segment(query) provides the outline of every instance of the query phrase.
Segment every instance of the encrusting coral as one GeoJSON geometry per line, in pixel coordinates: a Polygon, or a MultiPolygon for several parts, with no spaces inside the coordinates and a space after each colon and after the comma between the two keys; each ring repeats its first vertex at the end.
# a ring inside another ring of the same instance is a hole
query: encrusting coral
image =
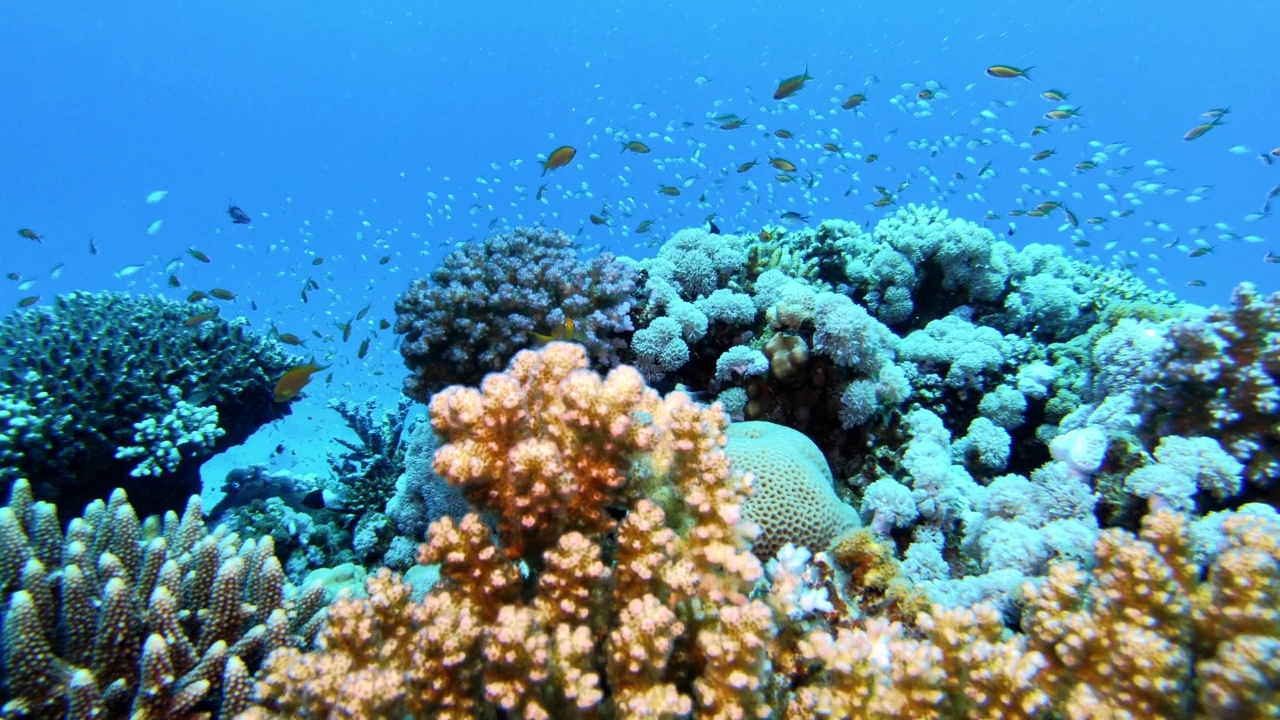
{"type": "Polygon", "coordinates": [[[749,546],[753,533],[741,514],[752,480],[733,471],[724,450],[726,419],[718,407],[699,406],[681,392],[659,398],[630,367],[615,368],[605,379],[587,370],[583,348],[554,343],[516,356],[506,374],[488,376],[481,391],[454,387],[435,397],[430,414],[442,441],[435,468],[497,522],[497,536],[478,514],[435,522],[417,559],[440,565],[440,582],[420,601],[412,601],[408,585],[387,570],[368,579],[368,599],[343,598],[334,605],[314,651],[282,647],[267,660],[258,678],[257,705],[245,717],[524,717],[872,718],[1257,717],[1277,714],[1280,657],[1280,522],[1267,515],[1227,514],[1211,552],[1194,548],[1186,517],[1165,509],[1146,517],[1140,537],[1115,528],[1100,533],[1091,569],[1063,559],[1020,589],[1021,632],[992,604],[921,609],[923,596],[905,583],[887,540],[869,528],[857,529],[814,557],[785,544],[767,580],[749,546]]]}
{"type": "Polygon", "coordinates": [[[204,525],[198,496],[191,498],[181,519],[173,512],[139,521],[123,490],[114,491],[107,503],[95,501],[62,532],[53,505],[34,501],[27,480],[16,481],[8,506],[0,508],[0,589],[7,597],[3,636],[5,700],[0,716],[30,718],[170,718],[233,717],[251,703],[253,670],[277,647],[304,644],[321,625],[325,595],[319,584],[300,594],[287,585],[270,537],[245,541],[221,528],[209,533],[204,525]]]}

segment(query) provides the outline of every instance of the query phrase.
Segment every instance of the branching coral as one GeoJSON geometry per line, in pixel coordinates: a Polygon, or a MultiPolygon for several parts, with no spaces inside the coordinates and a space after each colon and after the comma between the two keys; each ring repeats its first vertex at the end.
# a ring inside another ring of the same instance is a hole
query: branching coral
{"type": "Polygon", "coordinates": [[[1231,308],[1214,308],[1203,318],[1184,319],[1174,323],[1168,333],[1167,359],[1158,375],[1159,387],[1153,394],[1156,435],[1211,436],[1219,440],[1225,449],[1245,466],[1245,479],[1260,486],[1271,486],[1280,476],[1280,347],[1280,292],[1264,299],[1253,285],[1243,282],[1233,293],[1231,308]]]}
{"type": "Polygon", "coordinates": [[[535,342],[532,332],[552,336],[570,318],[597,364],[615,364],[619,348],[626,345],[614,335],[633,330],[628,315],[635,271],[606,252],[590,260],[579,260],[573,239],[558,231],[520,228],[511,233],[496,235],[450,253],[428,278],[414,280],[397,302],[394,331],[405,336],[400,350],[412,374],[405,381],[405,393],[425,403],[432,393],[453,382],[477,383],[486,372],[500,370],[519,349],[535,342]]]}
{"type": "Polygon", "coordinates": [[[217,710],[220,717],[233,718],[251,699],[250,673],[272,649],[305,642],[320,626],[324,593],[318,585],[300,594],[287,585],[270,538],[243,541],[221,529],[211,533],[203,526],[199,497],[192,497],[182,518],[173,513],[139,522],[123,491],[115,491],[107,503],[96,501],[62,533],[52,505],[32,501],[30,487],[24,479],[15,483],[9,506],[0,509],[0,589],[8,594],[3,643],[7,702],[1,711],[5,717],[57,718],[128,717],[198,718],[217,710]]]}
{"type": "Polygon", "coordinates": [[[763,568],[746,547],[751,527],[740,517],[748,480],[731,472],[723,447],[726,416],[718,409],[695,405],[681,392],[660,399],[631,367],[616,368],[605,379],[585,369],[585,351],[578,345],[551,343],[543,351],[518,353],[506,374],[489,374],[480,391],[456,387],[437,395],[431,406],[432,424],[445,442],[436,454],[435,468],[498,521],[497,545],[477,515],[435,522],[418,560],[441,565],[439,584],[419,603],[410,602],[404,584],[387,572],[369,579],[370,599],[339,602],[321,636],[320,653],[283,650],[272,657],[259,685],[263,714],[303,712],[368,717],[405,714],[468,718],[501,710],[514,716],[570,718],[617,712],[625,716],[688,714],[720,718],[759,716],[768,710],[773,687],[767,650],[776,622],[769,605],[748,597],[763,568]],[[630,510],[619,523],[609,508],[630,510]],[[527,578],[515,560],[525,560],[527,578]]]}
{"type": "MultiPolygon", "coordinates": [[[[498,521],[497,538],[477,514],[433,524],[418,561],[440,564],[440,582],[418,603],[398,577],[384,572],[368,580],[369,598],[338,603],[314,653],[287,647],[274,653],[259,676],[257,717],[296,715],[577,718],[596,717],[781,717],[922,718],[1177,717],[1196,712],[1245,717],[1274,712],[1280,613],[1280,525],[1272,514],[1233,514],[1223,519],[1213,567],[1199,567],[1184,517],[1166,511],[1147,517],[1140,538],[1114,528],[1100,535],[1091,571],[1065,560],[1052,565],[1047,578],[1023,586],[1023,633],[1010,632],[992,604],[917,612],[923,595],[904,581],[888,539],[865,528],[847,534],[808,565],[787,555],[793,580],[804,579],[804,605],[778,598],[802,588],[774,572],[774,588],[761,587],[762,568],[748,550],[741,510],[749,485],[729,470],[722,412],[693,404],[680,392],[661,399],[625,367],[604,378],[585,370],[585,353],[579,346],[555,343],[541,351],[520,353],[507,374],[490,376],[482,391],[454,388],[436,397],[431,417],[444,442],[435,464],[498,521]]],[[[918,435],[938,434],[939,428],[919,427],[918,435]]]]}
{"type": "Polygon", "coordinates": [[[1120,530],[1107,530],[1097,544],[1098,565],[1088,573],[1072,562],[1055,565],[1045,581],[1025,585],[1024,633],[1008,634],[997,611],[989,606],[933,610],[916,618],[915,632],[883,619],[871,619],[833,630],[816,628],[799,641],[799,653],[812,663],[789,696],[785,718],[1033,718],[1072,717],[1149,718],[1200,717],[1273,717],[1279,710],[1277,644],[1280,639],[1280,525],[1272,518],[1241,514],[1224,521],[1227,547],[1207,574],[1193,562],[1185,517],[1167,511],[1146,517],[1140,539],[1120,530]]]}

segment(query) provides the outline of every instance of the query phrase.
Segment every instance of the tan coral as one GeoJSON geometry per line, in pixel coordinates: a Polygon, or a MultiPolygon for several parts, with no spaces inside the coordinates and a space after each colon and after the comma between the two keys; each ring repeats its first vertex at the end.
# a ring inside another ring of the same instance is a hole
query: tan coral
{"type": "Polygon", "coordinates": [[[430,408],[433,427],[443,441],[434,458],[434,471],[460,488],[471,502],[496,512],[506,552],[535,566],[562,533],[574,530],[596,533],[612,529],[613,521],[605,510],[611,504],[625,504],[629,499],[627,487],[631,456],[648,448],[654,434],[646,424],[632,420],[635,413],[655,412],[659,399],[632,367],[618,367],[604,379],[586,370],[585,349],[570,343],[549,343],[541,352],[523,351],[513,359],[508,373],[487,375],[480,391],[452,386],[433,397],[430,408]]]}
{"type": "Polygon", "coordinates": [[[768,422],[749,421],[734,423],[728,427],[726,451],[735,469],[752,474],[754,491],[745,504],[744,513],[747,518],[760,526],[761,531],[753,546],[754,552],[763,559],[771,558],[786,542],[816,552],[823,550],[839,535],[860,524],[855,510],[839,499],[834,490],[832,474],[822,453],[812,441],[794,429],[768,422]]]}
{"type": "Polygon", "coordinates": [[[11,518],[1,555],[26,559],[14,583],[20,588],[9,597],[5,621],[4,657],[9,691],[3,714],[27,717],[207,717],[206,707],[222,696],[224,713],[234,713],[248,704],[248,674],[267,653],[285,644],[303,644],[318,626],[317,613],[322,615],[323,591],[317,586],[302,594],[287,587],[270,538],[244,541],[222,529],[211,532],[204,526],[199,496],[190,499],[182,519],[170,511],[164,519],[138,520],[123,491],[116,490],[106,503],[94,502],[62,532],[46,521],[57,517],[50,505],[31,502],[25,480],[14,483],[14,503],[0,511],[0,528],[11,518]],[[61,558],[59,564],[47,569],[39,558],[61,558]]]}

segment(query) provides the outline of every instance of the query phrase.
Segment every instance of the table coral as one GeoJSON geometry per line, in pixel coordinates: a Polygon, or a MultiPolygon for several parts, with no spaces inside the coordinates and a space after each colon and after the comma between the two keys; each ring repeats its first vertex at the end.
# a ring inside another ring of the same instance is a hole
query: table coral
{"type": "Polygon", "coordinates": [[[242,442],[265,422],[279,417],[284,407],[271,401],[271,388],[289,367],[300,363],[279,343],[249,332],[247,319],[217,319],[191,326],[184,321],[211,308],[154,296],[83,292],[59,296],[54,303],[11,314],[0,322],[0,352],[10,360],[0,365],[0,482],[26,476],[42,499],[55,500],[67,507],[79,507],[119,486],[131,491],[139,512],[146,514],[181,508],[187,496],[199,490],[199,462],[216,451],[242,442]]]}

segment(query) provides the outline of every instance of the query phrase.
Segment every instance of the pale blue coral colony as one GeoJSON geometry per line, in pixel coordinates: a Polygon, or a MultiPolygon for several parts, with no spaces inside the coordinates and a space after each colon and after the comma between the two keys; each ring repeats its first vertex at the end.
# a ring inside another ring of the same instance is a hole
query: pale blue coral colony
{"type": "MultiPolygon", "coordinates": [[[[1149,288],[1127,271],[1097,268],[1069,258],[1057,246],[1032,244],[1019,250],[981,227],[933,207],[909,205],[868,229],[842,221],[761,237],[682,229],[653,258],[581,257],[570,237],[556,231],[522,229],[457,249],[395,304],[408,396],[422,401],[449,383],[474,384],[571,317],[596,369],[631,363],[659,390],[686,389],[720,401],[731,418],[770,421],[800,429],[818,444],[837,478],[837,490],[870,528],[895,542],[905,575],[943,606],[987,601],[1010,610],[1019,586],[1062,557],[1089,564],[1102,526],[1134,526],[1148,506],[1195,513],[1196,556],[1210,562],[1219,548],[1221,523],[1232,510],[1275,516],[1269,503],[1276,473],[1279,298],[1262,298],[1244,284],[1230,307],[1210,313],[1149,288]]],[[[79,294],[10,317],[0,325],[0,338],[14,359],[0,370],[0,474],[30,477],[37,496],[88,498],[134,479],[185,477],[199,460],[277,415],[268,394],[275,377],[301,359],[223,319],[178,331],[190,307],[151,298],[79,294]]],[[[381,415],[371,406],[340,408],[363,442],[334,461],[334,479],[290,478],[251,472],[235,478],[223,519],[244,536],[270,536],[289,578],[344,561],[406,569],[430,520],[463,513],[466,504],[430,471],[434,440],[426,424],[406,425],[405,405],[381,415]],[[360,509],[356,525],[306,507],[297,499],[318,488],[360,509]]],[[[786,547],[769,568],[775,582],[795,582],[797,614],[821,611],[827,598],[804,584],[809,549],[786,547]]],[[[178,492],[157,499],[148,509],[179,508],[178,492]]]]}

